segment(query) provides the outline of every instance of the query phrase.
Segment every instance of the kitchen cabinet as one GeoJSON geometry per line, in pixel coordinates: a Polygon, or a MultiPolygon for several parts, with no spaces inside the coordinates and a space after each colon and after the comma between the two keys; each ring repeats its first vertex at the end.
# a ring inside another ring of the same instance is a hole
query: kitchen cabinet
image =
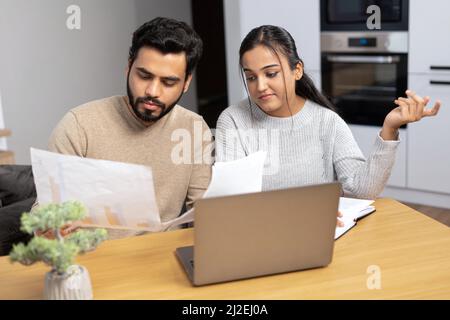
{"type": "Polygon", "coordinates": [[[433,100],[429,103],[429,107],[434,105],[435,100],[441,100],[442,106],[437,116],[433,117],[425,118],[418,122],[408,125],[408,142],[407,154],[408,158],[407,181],[407,188],[444,193],[450,193],[450,71],[446,74],[438,73],[433,73],[420,75],[410,74],[409,79],[410,88],[421,94],[430,96],[433,100]],[[449,84],[434,84],[430,82],[443,83],[449,84]]]}
{"type": "Polygon", "coordinates": [[[409,73],[424,73],[434,71],[432,67],[447,67],[450,72],[450,21],[449,17],[450,7],[450,1],[446,0],[410,0],[409,33],[410,48],[409,55],[409,73]]]}
{"type": "Polygon", "coordinates": [[[263,25],[271,25],[280,26],[286,29],[292,36],[296,42],[298,54],[304,62],[306,70],[320,70],[320,13],[319,0],[286,0],[281,3],[271,0],[240,0],[240,11],[242,19],[241,24],[242,34],[245,35],[253,28],[263,25]]]}

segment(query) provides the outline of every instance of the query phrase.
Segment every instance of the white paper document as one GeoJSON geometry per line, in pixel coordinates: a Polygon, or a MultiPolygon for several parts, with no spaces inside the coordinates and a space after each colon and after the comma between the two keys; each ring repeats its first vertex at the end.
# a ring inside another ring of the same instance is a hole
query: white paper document
{"type": "MultiPolygon", "coordinates": [[[[208,198],[234,195],[261,192],[262,190],[262,181],[264,164],[266,157],[266,152],[260,151],[241,159],[227,162],[216,162],[212,168],[212,177],[208,188],[202,198],[208,198]]],[[[193,208],[170,222],[163,223],[165,230],[173,226],[194,221],[194,210],[193,208]]]]}
{"type": "Polygon", "coordinates": [[[260,151],[241,159],[225,162],[216,162],[212,168],[212,178],[209,186],[203,197],[205,198],[226,196],[250,193],[261,192],[262,188],[262,182],[264,163],[266,156],[266,152],[260,151]]]}
{"type": "Polygon", "coordinates": [[[151,168],[145,166],[102,160],[83,158],[44,151],[31,148],[31,155],[32,167],[39,205],[44,205],[50,203],[60,203],[70,200],[80,201],[88,210],[88,217],[78,225],[86,225],[110,228],[124,228],[157,231],[162,229],[159,212],[156,201],[151,168]]]}
{"type": "Polygon", "coordinates": [[[371,213],[375,211],[375,207],[371,205],[375,201],[373,200],[356,199],[350,198],[340,197],[339,204],[339,210],[343,216],[340,220],[344,223],[344,227],[336,227],[335,235],[335,239],[338,239],[340,237],[350,229],[356,225],[358,219],[360,219],[366,215],[371,213]]]}
{"type": "MultiPolygon", "coordinates": [[[[88,216],[85,220],[76,223],[77,226],[88,227],[98,227],[157,232],[194,220],[194,209],[189,210],[179,217],[167,222],[161,222],[155,195],[152,171],[150,167],[139,165],[103,160],[91,159],[59,154],[31,148],[31,158],[33,172],[39,204],[60,203],[70,200],[76,200],[81,202],[88,208],[88,216]]],[[[245,158],[225,163],[216,163],[213,167],[212,179],[204,197],[214,197],[255,192],[260,192],[262,188],[262,181],[263,169],[266,153],[258,152],[245,158]]]]}

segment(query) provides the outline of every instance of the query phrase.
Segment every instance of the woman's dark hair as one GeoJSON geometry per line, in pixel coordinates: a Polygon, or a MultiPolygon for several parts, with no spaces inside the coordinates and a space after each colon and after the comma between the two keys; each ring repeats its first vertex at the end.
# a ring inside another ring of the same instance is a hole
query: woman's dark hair
{"type": "Polygon", "coordinates": [[[137,57],[139,50],[143,47],[151,47],[156,49],[164,54],[171,53],[178,53],[185,52],[187,65],[186,68],[186,77],[192,74],[202,55],[203,48],[203,44],[201,39],[195,31],[187,24],[183,22],[168,18],[158,17],[144,24],[136,30],[133,34],[132,44],[129,50],[129,66],[131,67],[137,57]]]}
{"type": "MultiPolygon", "coordinates": [[[[245,85],[242,62],[242,58],[245,53],[259,45],[265,46],[274,52],[279,58],[278,51],[287,58],[289,66],[293,71],[299,62],[304,66],[303,61],[299,58],[295,42],[293,38],[287,30],[277,26],[268,25],[264,25],[253,29],[249,32],[242,42],[239,51],[241,75],[245,85]]],[[[309,76],[303,72],[303,75],[301,79],[296,81],[295,88],[296,95],[314,102],[322,106],[335,111],[333,104],[317,89],[309,76]]]]}

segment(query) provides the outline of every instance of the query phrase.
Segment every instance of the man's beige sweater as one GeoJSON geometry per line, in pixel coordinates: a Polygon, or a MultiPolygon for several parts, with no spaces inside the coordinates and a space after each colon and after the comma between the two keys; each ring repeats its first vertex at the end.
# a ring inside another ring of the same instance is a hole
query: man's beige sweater
{"type": "Polygon", "coordinates": [[[129,105],[127,97],[119,96],[114,96],[85,104],[73,109],[66,114],[54,130],[49,140],[49,151],[97,159],[101,159],[145,165],[151,167],[153,175],[157,202],[162,222],[176,218],[180,213],[185,202],[188,208],[192,206],[194,201],[202,196],[208,186],[211,175],[211,166],[206,155],[210,152],[211,142],[210,131],[202,117],[178,105],[170,112],[162,118],[149,126],[147,126],[135,116],[129,105]],[[178,163],[183,159],[183,163],[178,163]]]}

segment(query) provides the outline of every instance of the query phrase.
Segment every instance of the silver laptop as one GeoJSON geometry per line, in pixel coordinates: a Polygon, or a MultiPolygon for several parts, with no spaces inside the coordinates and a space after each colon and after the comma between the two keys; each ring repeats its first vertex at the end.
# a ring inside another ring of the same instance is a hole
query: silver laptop
{"type": "Polygon", "coordinates": [[[194,246],[176,248],[176,254],[184,267],[191,282],[195,285],[202,285],[273,274],[327,266],[332,260],[338,205],[341,188],[340,183],[329,183],[281,190],[197,200],[195,207],[194,246]]]}

